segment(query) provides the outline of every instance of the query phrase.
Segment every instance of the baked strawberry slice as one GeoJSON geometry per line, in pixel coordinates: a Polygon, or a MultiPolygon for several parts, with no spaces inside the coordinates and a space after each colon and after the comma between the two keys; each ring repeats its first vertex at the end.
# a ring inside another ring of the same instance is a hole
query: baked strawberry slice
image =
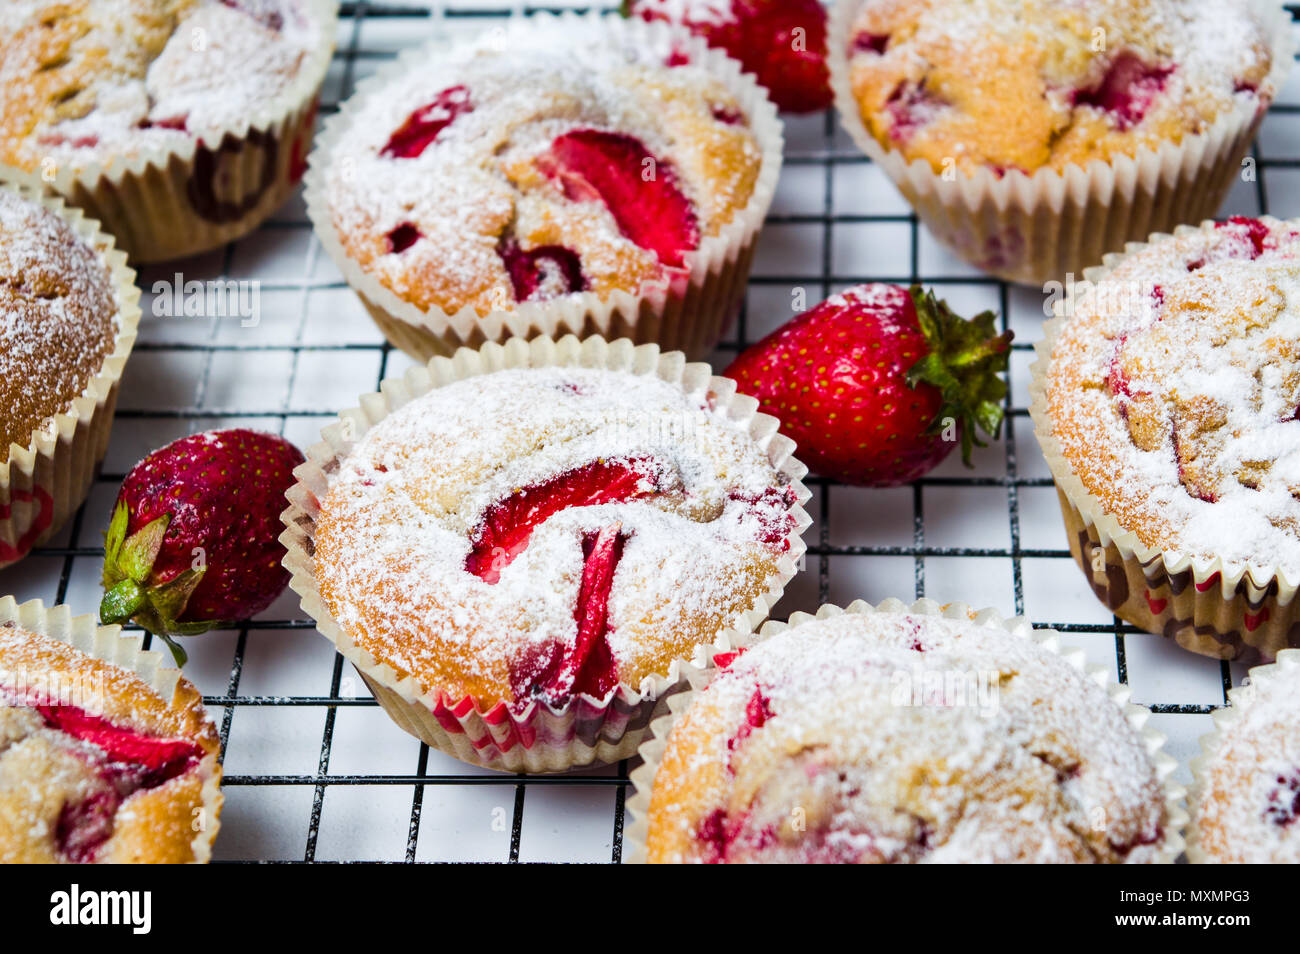
{"type": "Polygon", "coordinates": [[[1167,77],[1173,72],[1173,68],[1148,64],[1133,51],[1123,50],[1113,59],[1101,81],[1095,88],[1076,90],[1072,102],[1077,106],[1091,106],[1110,114],[1116,126],[1123,131],[1142,121],[1157,96],[1165,88],[1167,77]]]}
{"type": "Polygon", "coordinates": [[[1220,233],[1217,240],[1204,255],[1187,262],[1186,267],[1188,272],[1194,272],[1209,264],[1232,260],[1253,260],[1258,258],[1274,244],[1270,242],[1270,230],[1266,223],[1258,219],[1245,216],[1232,216],[1226,220],[1215,223],[1216,230],[1220,233]]]}
{"type": "Polygon", "coordinates": [[[154,787],[181,774],[205,755],[202,748],[189,740],[151,737],[88,713],[76,706],[60,704],[38,704],[34,708],[50,727],[103,750],[109,762],[130,774],[140,787],[154,787]]]}
{"type": "Polygon", "coordinates": [[[150,736],[91,713],[62,699],[55,701],[41,694],[7,692],[0,686],[0,705],[30,709],[39,715],[46,726],[86,745],[71,750],[92,771],[93,778],[83,786],[76,797],[62,804],[55,824],[54,839],[62,855],[72,863],[94,862],[97,849],[113,835],[115,819],[121,803],[139,790],[156,788],[192,769],[206,754],[202,747],[188,739],[150,736]]]}
{"type": "Polygon", "coordinates": [[[382,156],[393,158],[416,158],[457,118],[474,110],[468,89],[461,84],[441,91],[431,102],[412,113],[403,124],[392,135],[380,152],[382,156]]]}
{"type": "Polygon", "coordinates": [[[871,52],[881,56],[886,53],[891,38],[890,34],[877,34],[863,31],[853,38],[852,47],[855,52],[871,52]]]}
{"type": "Polygon", "coordinates": [[[991,311],[965,321],[927,291],[884,285],[861,285],[829,299],[744,351],[724,374],[738,381],[739,390],[759,399],[761,410],[780,419],[782,432],[797,442],[797,455],[814,470],[847,483],[870,486],[891,486],[914,480],[938,465],[959,442],[968,465],[973,446],[983,446],[976,429],[995,437],[1000,430],[1006,386],[999,374],[1006,369],[1012,333],[997,334],[991,311]]]}
{"type": "Polygon", "coordinates": [[[105,539],[101,620],[107,624],[134,622],[167,641],[179,663],[187,657],[174,638],[197,634],[225,623],[246,619],[268,607],[287,585],[288,573],[281,564],[286,551],[278,539],[286,491],[296,482],[292,470],[305,459],[298,448],[276,435],[241,428],[189,435],[152,453],[132,469],[123,483],[105,539]]]}
{"type": "Polygon", "coordinates": [[[909,82],[900,83],[892,92],[885,105],[885,111],[891,118],[889,134],[895,142],[906,143],[921,129],[932,122],[949,104],[929,90],[923,81],[917,83],[909,82]]]}
{"type": "Polygon", "coordinates": [[[281,3],[276,0],[219,0],[223,5],[246,14],[270,31],[277,32],[283,28],[284,21],[281,3]]]}
{"type": "Polygon", "coordinates": [[[1267,801],[1263,814],[1265,819],[1280,827],[1284,828],[1293,824],[1300,815],[1300,769],[1293,769],[1289,772],[1278,774],[1276,778],[1276,784],[1267,796],[1267,801]]]}
{"type": "Polygon", "coordinates": [[[522,302],[534,299],[545,300],[585,290],[587,286],[578,255],[567,247],[554,244],[538,246],[524,251],[514,239],[502,239],[497,249],[511,282],[516,301],[522,302]]]}
{"type": "Polygon", "coordinates": [[[764,726],[775,714],[771,706],[770,700],[763,692],[761,685],[755,689],[746,706],[745,715],[745,721],[727,743],[728,750],[733,751],[740,747],[753,731],[764,726]]]}
{"type": "Polygon", "coordinates": [[[557,706],[579,692],[602,699],[618,685],[617,666],[607,643],[609,598],[616,569],[622,555],[625,538],[620,524],[614,523],[583,539],[584,565],[574,616],[578,628],[573,646],[568,649],[558,642],[549,643],[542,650],[527,654],[517,662],[511,674],[512,688],[517,702],[540,697],[557,706]]]}
{"type": "Polygon", "coordinates": [[[413,223],[402,223],[390,231],[387,236],[388,247],[391,254],[399,254],[405,251],[415,244],[421,236],[419,229],[413,223]]]}
{"type": "Polygon", "coordinates": [[[647,459],[594,461],[538,484],[523,488],[488,507],[470,540],[471,548],[466,560],[465,569],[491,585],[499,582],[501,572],[525,550],[534,530],[551,517],[562,510],[645,498],[657,492],[652,465],[647,459]]]}
{"type": "Polygon", "coordinates": [[[624,134],[591,129],[578,129],[555,138],[548,151],[536,159],[539,168],[558,183],[570,201],[603,201],[624,236],[640,247],[653,251],[666,266],[682,267],[685,253],[699,246],[700,232],[693,206],[678,187],[671,165],[655,158],[637,138],[624,134]]]}
{"type": "Polygon", "coordinates": [[[766,87],[779,109],[795,112],[810,112],[828,108],[832,98],[826,61],[827,37],[826,9],[816,0],[717,0],[624,0],[623,15],[673,22],[684,26],[713,47],[723,49],[766,87]]]}

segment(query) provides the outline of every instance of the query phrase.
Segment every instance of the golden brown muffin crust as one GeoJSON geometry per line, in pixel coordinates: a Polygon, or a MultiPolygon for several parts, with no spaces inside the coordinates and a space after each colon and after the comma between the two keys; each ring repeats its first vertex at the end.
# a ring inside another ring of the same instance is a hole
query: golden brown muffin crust
{"type": "Polygon", "coordinates": [[[10,191],[0,190],[0,410],[0,463],[8,459],[11,444],[28,447],[36,430],[50,417],[67,411],[75,398],[82,394],[112,349],[117,329],[117,308],[110,270],[100,253],[89,245],[57,214],[10,191]]]}

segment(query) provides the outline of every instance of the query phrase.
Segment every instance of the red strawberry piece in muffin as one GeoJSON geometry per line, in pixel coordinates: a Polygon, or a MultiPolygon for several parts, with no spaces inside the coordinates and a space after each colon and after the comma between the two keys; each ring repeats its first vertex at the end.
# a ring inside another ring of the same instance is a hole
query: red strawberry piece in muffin
{"type": "Polygon", "coordinates": [[[741,62],[746,70],[755,74],[780,109],[803,113],[826,109],[832,102],[826,60],[826,12],[819,0],[625,0],[623,10],[626,15],[681,24],[741,62]]]}

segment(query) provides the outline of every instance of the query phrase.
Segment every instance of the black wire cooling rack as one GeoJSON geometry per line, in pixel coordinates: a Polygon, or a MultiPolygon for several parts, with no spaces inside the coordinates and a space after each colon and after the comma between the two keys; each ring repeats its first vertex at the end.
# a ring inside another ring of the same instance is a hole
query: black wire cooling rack
{"type": "MultiPolygon", "coordinates": [[[[884,177],[846,139],[833,114],[787,118],[787,166],[758,251],[746,309],[712,363],[720,372],[740,349],[790,318],[796,288],[811,302],[863,280],[933,285],[960,310],[995,309],[1016,333],[1004,435],[979,454],[972,472],[952,460],[909,488],[870,492],[811,477],[808,564],[775,611],[778,618],[825,603],[928,596],[995,608],[1055,629],[1133,689],[1134,699],[1152,708],[1169,752],[1185,764],[1229,688],[1244,675],[1239,668],[1189,654],[1117,620],[1097,603],[1069,556],[1050,478],[1032,436],[1025,389],[1045,296],[975,273],[936,245],[884,177]]],[[[288,593],[254,622],[189,640],[188,672],[220,725],[227,801],[215,857],[227,861],[620,861],[629,763],[554,776],[528,778],[478,770],[431,751],[397,729],[288,593]]],[[[336,413],[411,363],[384,342],[316,242],[298,197],[258,231],[214,254],[142,272],[145,318],[126,376],[111,447],[91,497],[54,541],[0,575],[0,591],[71,604],[75,613],[96,611],[104,527],[124,472],[148,451],[184,433],[239,423],[278,431],[307,447],[336,413]],[[256,282],[262,318],[255,328],[225,319],[154,318],[153,283],[172,281],[188,279],[256,282]]],[[[472,5],[343,4],[338,49],[321,99],[328,114],[381,62],[439,30],[473,33],[522,8],[482,0],[472,5]]],[[[1300,80],[1275,103],[1252,153],[1255,169],[1234,188],[1223,213],[1300,216],[1300,80]]]]}

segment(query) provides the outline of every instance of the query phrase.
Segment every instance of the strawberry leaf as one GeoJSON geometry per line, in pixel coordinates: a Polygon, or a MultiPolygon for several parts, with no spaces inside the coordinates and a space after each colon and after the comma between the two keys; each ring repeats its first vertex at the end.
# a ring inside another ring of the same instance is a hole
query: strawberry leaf
{"type": "MultiPolygon", "coordinates": [[[[164,515],[149,523],[126,539],[121,548],[116,568],[120,573],[119,579],[129,579],[138,582],[143,582],[149,574],[160,550],[170,521],[170,515],[164,515]]],[[[106,562],[105,574],[110,571],[106,562]]]]}
{"type": "Polygon", "coordinates": [[[976,431],[982,431],[995,439],[999,434],[1004,414],[1003,402],[1008,389],[1000,374],[1006,371],[1013,332],[997,333],[997,316],[988,310],[968,320],[961,318],[932,293],[914,285],[909,291],[916,309],[918,324],[929,345],[929,352],[908,370],[907,381],[912,388],[924,382],[940,390],[943,403],[930,426],[929,433],[942,433],[951,419],[960,427],[963,462],[970,467],[973,446],[987,446],[976,431]]]}
{"type": "Polygon", "coordinates": [[[105,534],[105,565],[117,564],[129,521],[129,509],[125,501],[119,501],[116,505],[107,530],[105,534]]]}
{"type": "Polygon", "coordinates": [[[200,568],[187,570],[166,583],[149,589],[148,597],[154,609],[163,620],[173,622],[183,614],[190,597],[201,581],[206,570],[206,566],[200,568]]]}
{"type": "Polygon", "coordinates": [[[124,579],[108,589],[101,602],[100,613],[101,622],[108,625],[125,623],[133,616],[144,602],[144,590],[135,580],[124,579]]]}

